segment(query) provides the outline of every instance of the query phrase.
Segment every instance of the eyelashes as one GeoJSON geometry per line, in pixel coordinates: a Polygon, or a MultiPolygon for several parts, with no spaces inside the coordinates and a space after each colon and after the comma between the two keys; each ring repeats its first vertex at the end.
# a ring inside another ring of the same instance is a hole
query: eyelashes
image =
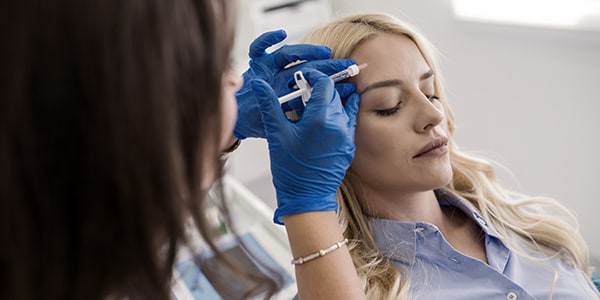
{"type": "Polygon", "coordinates": [[[402,101],[400,101],[393,107],[388,109],[380,110],[376,110],[375,113],[379,116],[390,116],[397,112],[399,110],[402,103],[402,101]]]}
{"type": "MultiPolygon", "coordinates": [[[[375,113],[379,116],[385,117],[386,116],[390,116],[394,114],[399,111],[402,106],[403,102],[399,101],[395,106],[388,109],[379,110],[375,110],[375,113]]],[[[427,99],[431,102],[433,102],[440,99],[439,98],[439,97],[435,95],[425,95],[427,99]]]]}

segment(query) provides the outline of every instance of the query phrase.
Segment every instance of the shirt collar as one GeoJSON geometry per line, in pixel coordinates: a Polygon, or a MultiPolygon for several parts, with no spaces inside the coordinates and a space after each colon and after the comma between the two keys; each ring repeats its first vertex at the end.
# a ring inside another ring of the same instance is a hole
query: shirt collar
{"type": "MultiPolygon", "coordinates": [[[[402,222],[371,217],[369,218],[373,232],[374,240],[377,246],[384,256],[408,264],[412,265],[415,259],[417,243],[416,242],[416,232],[425,228],[436,227],[430,223],[414,222],[402,222]]],[[[497,235],[493,229],[489,226],[480,213],[472,204],[463,198],[445,189],[438,189],[434,191],[440,205],[450,205],[461,209],[466,215],[474,220],[482,229],[487,234],[496,237],[497,235]]]]}

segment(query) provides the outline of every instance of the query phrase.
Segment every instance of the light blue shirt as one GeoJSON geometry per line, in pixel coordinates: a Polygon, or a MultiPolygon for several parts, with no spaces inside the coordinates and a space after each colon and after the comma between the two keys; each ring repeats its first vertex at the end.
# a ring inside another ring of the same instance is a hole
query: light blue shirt
{"type": "Polygon", "coordinates": [[[534,261],[509,250],[499,239],[493,228],[484,220],[479,212],[467,201],[445,190],[435,190],[439,202],[459,208],[479,225],[485,234],[485,244],[488,263],[462,254],[456,250],[449,244],[435,225],[428,223],[399,222],[390,220],[370,218],[376,243],[381,252],[395,265],[407,271],[410,275],[412,299],[455,299],[459,300],[478,299],[504,299],[513,300],[548,299],[551,291],[553,300],[572,299],[600,299],[600,295],[586,279],[586,275],[568,262],[558,258],[548,258],[541,261],[534,261]],[[553,287],[555,273],[557,278],[553,287]]]}

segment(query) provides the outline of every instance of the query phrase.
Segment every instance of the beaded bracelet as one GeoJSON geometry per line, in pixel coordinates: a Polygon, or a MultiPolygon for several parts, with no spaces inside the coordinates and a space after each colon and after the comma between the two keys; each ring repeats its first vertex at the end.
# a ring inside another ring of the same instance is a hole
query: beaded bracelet
{"type": "Polygon", "coordinates": [[[335,250],[340,248],[348,242],[348,239],[343,239],[342,241],[335,243],[332,245],[324,249],[322,249],[316,252],[304,257],[300,257],[295,259],[290,260],[292,265],[297,265],[302,264],[323,256],[335,250]]]}

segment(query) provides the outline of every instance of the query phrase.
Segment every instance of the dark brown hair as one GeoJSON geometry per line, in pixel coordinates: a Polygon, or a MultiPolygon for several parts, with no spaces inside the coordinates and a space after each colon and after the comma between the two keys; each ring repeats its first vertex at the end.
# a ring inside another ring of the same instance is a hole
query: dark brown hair
{"type": "Polygon", "coordinates": [[[77,1],[20,0],[3,2],[0,6],[0,195],[0,299],[90,299],[119,298],[168,299],[170,278],[176,249],[185,239],[183,222],[191,213],[203,229],[202,200],[206,192],[199,189],[203,166],[208,163],[220,174],[221,170],[217,163],[221,114],[221,79],[226,69],[233,40],[233,26],[225,0],[103,0],[77,1]]]}

